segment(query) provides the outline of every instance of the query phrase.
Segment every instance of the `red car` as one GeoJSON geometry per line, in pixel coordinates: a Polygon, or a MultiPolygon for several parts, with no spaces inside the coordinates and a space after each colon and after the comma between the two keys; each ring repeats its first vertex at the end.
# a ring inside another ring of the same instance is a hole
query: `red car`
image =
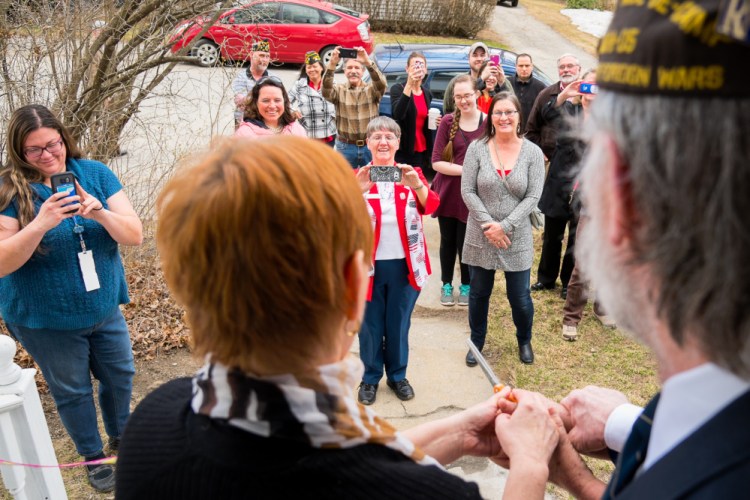
{"type": "MultiPolygon", "coordinates": [[[[232,61],[245,61],[249,59],[253,40],[266,39],[270,41],[272,60],[287,63],[304,63],[304,53],[313,50],[319,52],[325,65],[329,61],[332,49],[338,45],[348,48],[362,45],[370,54],[374,46],[367,15],[331,3],[303,0],[259,0],[230,10],[222,14],[194,45],[190,52],[198,64],[205,67],[214,66],[221,59],[232,61]]],[[[182,22],[171,39],[172,52],[177,52],[197,36],[211,17],[205,16],[182,22]]]]}

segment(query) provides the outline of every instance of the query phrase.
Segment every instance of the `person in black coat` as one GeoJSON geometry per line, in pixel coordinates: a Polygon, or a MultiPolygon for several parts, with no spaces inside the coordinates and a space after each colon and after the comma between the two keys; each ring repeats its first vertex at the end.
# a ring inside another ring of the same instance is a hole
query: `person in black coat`
{"type": "Polygon", "coordinates": [[[430,161],[433,145],[433,131],[428,128],[428,114],[432,98],[429,89],[424,83],[424,79],[427,73],[427,65],[425,55],[419,52],[412,52],[407,61],[407,80],[405,84],[397,83],[390,88],[392,118],[399,124],[402,133],[400,145],[395,158],[398,163],[402,163],[421,168],[430,179],[434,174],[430,161]]]}

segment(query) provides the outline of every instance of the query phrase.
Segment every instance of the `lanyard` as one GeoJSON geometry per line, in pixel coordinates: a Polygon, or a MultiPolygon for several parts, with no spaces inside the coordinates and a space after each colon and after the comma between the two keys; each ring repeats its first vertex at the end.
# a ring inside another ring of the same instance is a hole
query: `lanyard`
{"type": "Polygon", "coordinates": [[[83,237],[84,227],[82,224],[78,215],[72,216],[74,226],[73,231],[74,234],[78,235],[80,242],[81,248],[83,253],[86,253],[87,249],[86,248],[85,242],[83,237]]]}

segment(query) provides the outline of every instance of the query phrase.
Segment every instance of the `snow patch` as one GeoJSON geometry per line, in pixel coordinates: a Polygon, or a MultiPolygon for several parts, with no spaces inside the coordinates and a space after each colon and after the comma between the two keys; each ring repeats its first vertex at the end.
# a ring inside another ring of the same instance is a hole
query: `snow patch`
{"type": "Polygon", "coordinates": [[[612,18],[613,12],[587,9],[563,9],[560,12],[570,18],[572,23],[578,27],[582,31],[600,38],[606,33],[612,18]]]}

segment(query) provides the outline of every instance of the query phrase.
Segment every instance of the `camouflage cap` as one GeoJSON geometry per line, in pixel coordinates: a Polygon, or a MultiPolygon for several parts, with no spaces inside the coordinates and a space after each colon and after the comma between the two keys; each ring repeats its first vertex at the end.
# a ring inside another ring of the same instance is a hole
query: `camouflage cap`
{"type": "Polygon", "coordinates": [[[321,57],[320,56],[317,52],[313,51],[310,51],[305,54],[305,64],[308,65],[316,63],[321,61],[321,57]]]}

